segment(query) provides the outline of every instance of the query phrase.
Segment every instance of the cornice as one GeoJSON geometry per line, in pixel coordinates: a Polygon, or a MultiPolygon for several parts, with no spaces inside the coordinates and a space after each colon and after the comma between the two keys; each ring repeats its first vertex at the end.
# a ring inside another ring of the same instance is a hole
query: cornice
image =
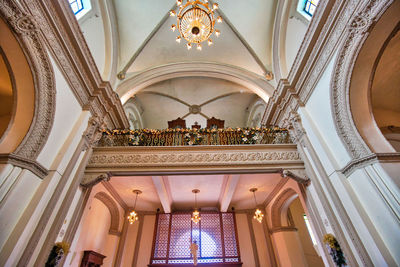
{"type": "Polygon", "coordinates": [[[99,73],[96,65],[75,17],[70,8],[67,1],[58,0],[43,2],[41,1],[23,0],[23,4],[27,11],[31,14],[38,25],[38,29],[42,33],[48,48],[71,88],[81,106],[86,109],[90,110],[93,115],[103,118],[108,127],[121,128],[127,128],[129,124],[118,96],[113,90],[109,82],[103,81],[99,73]]]}
{"type": "Polygon", "coordinates": [[[383,163],[391,163],[395,162],[399,163],[400,161],[400,152],[396,152],[398,153],[381,153],[371,154],[367,156],[360,158],[355,159],[349,162],[341,171],[345,176],[349,177],[354,171],[358,169],[374,163],[380,162],[383,163]]]}
{"type": "Polygon", "coordinates": [[[15,166],[17,166],[30,171],[34,174],[42,179],[47,176],[49,172],[46,168],[36,161],[27,159],[23,157],[21,157],[15,154],[0,154],[0,163],[3,164],[11,164],[15,166]]]}

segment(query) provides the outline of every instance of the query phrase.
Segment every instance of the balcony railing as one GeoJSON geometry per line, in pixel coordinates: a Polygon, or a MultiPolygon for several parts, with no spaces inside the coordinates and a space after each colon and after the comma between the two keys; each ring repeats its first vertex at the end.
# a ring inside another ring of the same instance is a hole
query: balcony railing
{"type": "Polygon", "coordinates": [[[145,129],[135,130],[104,130],[98,145],[101,147],[120,146],[179,146],[202,145],[231,145],[254,144],[287,144],[292,143],[289,137],[288,129],[276,128],[238,128],[234,129],[230,128],[224,129],[176,129],[154,130],[145,129]]]}

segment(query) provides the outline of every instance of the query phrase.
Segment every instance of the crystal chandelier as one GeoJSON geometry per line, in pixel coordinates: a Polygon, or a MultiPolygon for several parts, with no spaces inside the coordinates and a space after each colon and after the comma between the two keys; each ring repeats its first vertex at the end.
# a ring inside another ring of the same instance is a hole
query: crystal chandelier
{"type": "Polygon", "coordinates": [[[127,217],[130,224],[132,224],[137,221],[139,220],[138,215],[135,210],[137,199],[139,197],[137,196],[143,192],[139,190],[133,190],[133,193],[137,194],[136,195],[133,209],[130,213],[128,217],[127,217]]]}
{"type": "MultiPolygon", "coordinates": [[[[253,218],[259,222],[260,223],[262,222],[264,215],[260,209],[257,208],[256,209],[255,213],[253,218]]],[[[257,207],[257,203],[255,193],[257,190],[257,188],[251,188],[249,191],[253,193],[255,204],[256,207],[257,207]]]]}
{"type": "Polygon", "coordinates": [[[200,213],[197,208],[197,196],[196,194],[198,193],[201,191],[198,189],[193,189],[192,192],[193,193],[195,194],[195,203],[195,208],[192,214],[191,220],[196,224],[201,220],[200,213]]]}
{"type": "Polygon", "coordinates": [[[170,16],[177,16],[177,25],[173,24],[171,26],[171,30],[174,31],[178,28],[180,35],[176,36],[176,40],[179,44],[183,38],[187,41],[186,45],[188,50],[192,49],[193,44],[197,44],[197,49],[202,50],[202,42],[206,41],[209,46],[213,44],[213,40],[209,37],[214,33],[217,38],[221,34],[220,30],[215,29],[215,22],[222,23],[222,16],[217,17],[214,12],[219,8],[218,3],[209,3],[209,0],[186,0],[186,4],[183,4],[183,0],[175,0],[179,9],[178,13],[174,10],[170,10],[170,16]]]}

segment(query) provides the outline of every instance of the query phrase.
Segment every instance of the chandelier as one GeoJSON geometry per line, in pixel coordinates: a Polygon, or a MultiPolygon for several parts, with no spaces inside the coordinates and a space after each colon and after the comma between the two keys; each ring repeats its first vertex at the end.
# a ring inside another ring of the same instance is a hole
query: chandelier
{"type": "Polygon", "coordinates": [[[136,195],[133,209],[130,213],[128,217],[127,217],[130,224],[132,224],[137,221],[139,220],[138,215],[135,210],[136,205],[137,201],[138,195],[142,193],[142,191],[138,190],[133,190],[133,193],[137,194],[136,195]]]}
{"type": "Polygon", "coordinates": [[[259,222],[260,223],[262,222],[264,215],[261,210],[257,208],[257,203],[255,193],[257,190],[257,188],[251,188],[249,191],[253,193],[256,209],[255,213],[253,218],[259,222]]]}
{"type": "Polygon", "coordinates": [[[200,191],[199,189],[193,189],[192,192],[193,193],[195,194],[195,208],[192,214],[191,220],[196,224],[201,220],[200,213],[197,208],[197,193],[201,192],[200,191]]]}
{"type": "Polygon", "coordinates": [[[170,16],[177,16],[177,25],[173,24],[171,26],[171,30],[174,31],[178,28],[180,35],[176,37],[176,40],[179,44],[183,38],[187,41],[187,49],[190,50],[193,44],[197,44],[197,49],[201,50],[202,48],[201,42],[207,41],[209,46],[213,44],[213,41],[210,37],[214,32],[216,37],[220,37],[220,31],[215,28],[215,22],[222,23],[222,16],[217,17],[214,12],[219,7],[217,3],[209,3],[209,0],[186,0],[186,4],[183,4],[183,0],[175,0],[179,9],[178,13],[174,10],[170,10],[170,16]]]}

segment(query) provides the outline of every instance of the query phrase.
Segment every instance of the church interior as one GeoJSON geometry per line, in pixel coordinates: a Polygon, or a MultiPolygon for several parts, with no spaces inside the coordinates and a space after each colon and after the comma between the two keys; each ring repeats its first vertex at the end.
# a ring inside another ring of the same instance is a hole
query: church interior
{"type": "Polygon", "coordinates": [[[159,267],[178,266],[239,267],[400,266],[400,0],[23,0],[0,0],[0,266],[72,266],[159,267]]]}

